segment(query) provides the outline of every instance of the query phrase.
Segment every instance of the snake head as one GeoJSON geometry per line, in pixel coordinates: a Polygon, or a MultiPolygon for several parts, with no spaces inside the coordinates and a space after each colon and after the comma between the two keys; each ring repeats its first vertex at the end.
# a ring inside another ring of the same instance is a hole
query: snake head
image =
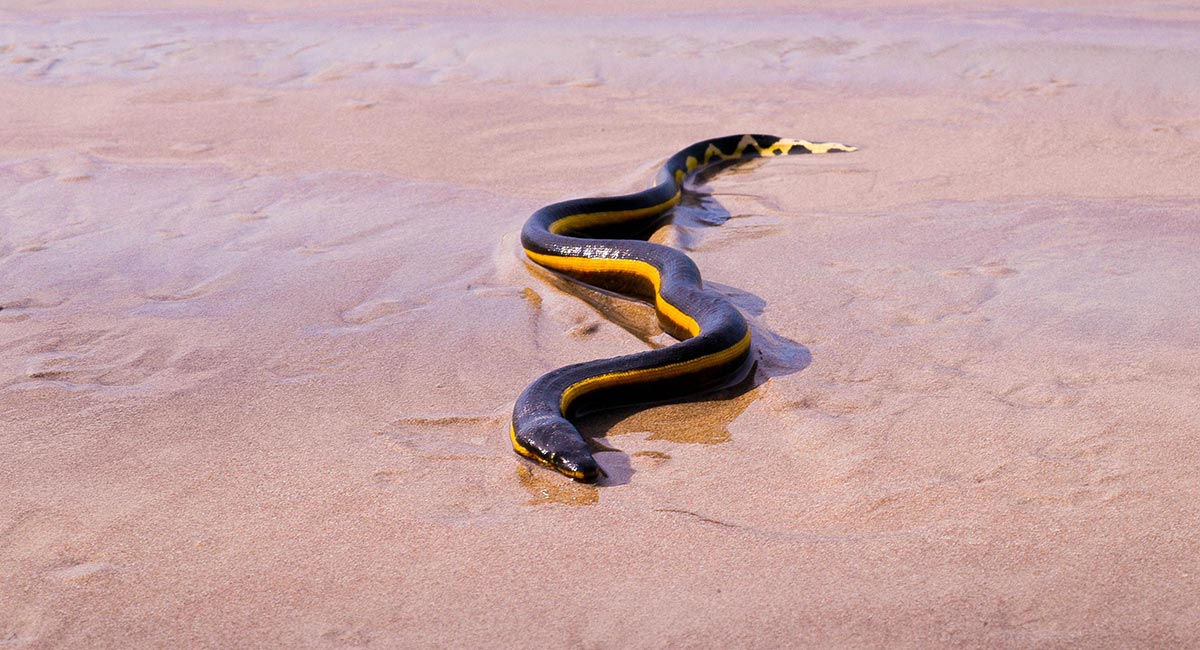
{"type": "Polygon", "coordinates": [[[570,422],[560,417],[541,417],[523,423],[518,427],[515,422],[510,432],[514,449],[519,454],[548,466],[577,481],[585,483],[595,483],[603,473],[582,436],[570,422]]]}

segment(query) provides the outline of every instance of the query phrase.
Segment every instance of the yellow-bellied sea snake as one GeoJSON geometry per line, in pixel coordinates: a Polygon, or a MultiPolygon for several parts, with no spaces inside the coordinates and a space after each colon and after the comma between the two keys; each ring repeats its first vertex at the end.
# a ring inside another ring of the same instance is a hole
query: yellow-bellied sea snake
{"type": "Polygon", "coordinates": [[[752,157],[852,151],[856,148],[836,143],[817,143],[765,135],[734,135],[698,142],[671,156],[660,170],[651,189],[616,197],[574,199],[545,206],[533,213],[522,229],[521,242],[528,257],[539,265],[599,288],[640,297],[654,304],[662,328],[681,342],[663,348],[602,360],[573,364],[547,373],[532,383],[516,400],[510,433],[514,451],[582,482],[595,482],[602,472],[582,436],[569,419],[585,395],[590,403],[608,406],[661,400],[717,387],[742,368],[749,358],[751,339],[747,323],[737,309],[722,295],[704,288],[698,268],[683,252],[643,240],[596,238],[616,231],[637,232],[663,215],[680,200],[686,175],[714,163],[752,157]]]}

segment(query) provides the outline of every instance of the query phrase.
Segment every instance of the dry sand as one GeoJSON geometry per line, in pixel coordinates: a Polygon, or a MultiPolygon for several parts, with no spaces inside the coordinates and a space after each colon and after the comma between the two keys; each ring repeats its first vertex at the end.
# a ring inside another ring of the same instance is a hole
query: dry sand
{"type": "Polygon", "coordinates": [[[1180,4],[1022,3],[1006,8],[896,0],[800,10],[778,1],[747,10],[740,2],[408,3],[391,8],[308,0],[243,12],[213,0],[161,3],[152,12],[115,0],[16,1],[0,11],[0,646],[19,648],[246,647],[330,648],[517,647],[621,648],[800,647],[1197,647],[1200,638],[1200,74],[1200,10],[1180,4]],[[656,239],[688,249],[712,285],[729,294],[753,320],[761,364],[752,383],[712,400],[590,417],[609,482],[583,487],[517,459],[505,430],[513,398],[539,373],[567,363],[665,344],[646,308],[562,287],[523,261],[515,237],[529,212],[555,199],[641,189],[665,156],[697,139],[745,131],[855,143],[857,154],[757,162],[709,179],[656,239]]]}

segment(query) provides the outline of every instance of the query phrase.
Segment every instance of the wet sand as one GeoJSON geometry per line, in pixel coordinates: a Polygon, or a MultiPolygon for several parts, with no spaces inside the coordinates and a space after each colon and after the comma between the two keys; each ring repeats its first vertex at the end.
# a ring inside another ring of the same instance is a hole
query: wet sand
{"type": "Polygon", "coordinates": [[[1200,10],[1147,3],[1021,3],[1005,9],[895,1],[798,12],[784,3],[604,2],[549,9],[522,2],[336,7],[314,0],[243,12],[211,0],[171,2],[151,12],[110,0],[18,1],[0,12],[0,645],[22,648],[233,647],[846,647],[1186,647],[1200,644],[1200,309],[1200,77],[1200,10]],[[855,154],[753,162],[705,179],[655,240],[687,249],[710,283],[744,309],[754,326],[759,368],[744,385],[711,398],[587,418],[609,480],[598,487],[579,485],[517,459],[507,443],[508,409],[529,380],[559,365],[667,344],[646,306],[570,289],[523,261],[516,238],[525,216],[547,201],[641,189],[665,156],[696,140],[740,131],[857,144],[855,154]]]}

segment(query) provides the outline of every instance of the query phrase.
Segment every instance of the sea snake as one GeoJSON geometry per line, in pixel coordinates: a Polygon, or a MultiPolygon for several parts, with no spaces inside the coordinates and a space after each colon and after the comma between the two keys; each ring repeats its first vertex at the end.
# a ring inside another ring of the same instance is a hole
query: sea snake
{"type": "Polygon", "coordinates": [[[745,158],[855,151],[853,146],[747,134],[722,137],[696,143],[671,156],[657,174],[653,186],[641,192],[613,197],[575,199],[547,205],[533,213],[523,227],[520,240],[527,256],[538,265],[599,288],[642,298],[654,304],[662,328],[681,342],[659,349],[562,367],[537,378],[515,402],[510,432],[513,449],[520,455],[546,465],[580,482],[595,482],[602,473],[587,444],[569,418],[585,402],[602,407],[658,401],[720,386],[748,362],[751,338],[745,319],[724,296],[704,288],[698,268],[683,252],[643,240],[603,238],[619,233],[636,233],[659,219],[680,200],[687,175],[708,165],[745,158]]]}

